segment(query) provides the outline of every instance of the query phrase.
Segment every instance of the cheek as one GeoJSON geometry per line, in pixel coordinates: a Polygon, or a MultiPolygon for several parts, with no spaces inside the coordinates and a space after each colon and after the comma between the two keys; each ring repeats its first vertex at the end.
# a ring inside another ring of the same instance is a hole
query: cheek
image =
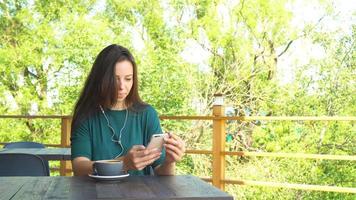
{"type": "Polygon", "coordinates": [[[129,82],[131,83],[128,83],[126,87],[128,91],[129,90],[130,91],[133,85],[133,82],[129,82]]]}

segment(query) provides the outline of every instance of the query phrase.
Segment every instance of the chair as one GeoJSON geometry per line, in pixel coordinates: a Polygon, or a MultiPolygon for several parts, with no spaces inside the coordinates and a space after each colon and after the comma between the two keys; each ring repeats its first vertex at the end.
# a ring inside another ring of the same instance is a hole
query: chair
{"type": "MultiPolygon", "coordinates": [[[[30,142],[25,141],[21,142],[14,142],[5,144],[3,148],[45,148],[45,145],[44,145],[40,143],[34,142],[30,142]]],[[[48,160],[43,160],[46,165],[48,170],[48,174],[50,174],[49,168],[49,164],[48,160]]]]}
{"type": "Polygon", "coordinates": [[[45,163],[42,158],[36,155],[31,154],[17,153],[3,153],[1,154],[0,155],[0,176],[49,176],[49,171],[48,167],[45,163]]]}

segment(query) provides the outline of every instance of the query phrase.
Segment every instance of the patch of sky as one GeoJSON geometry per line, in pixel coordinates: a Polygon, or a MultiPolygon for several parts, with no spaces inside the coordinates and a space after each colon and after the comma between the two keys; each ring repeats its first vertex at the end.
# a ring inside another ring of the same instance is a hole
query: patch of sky
{"type": "Polygon", "coordinates": [[[12,94],[8,91],[4,91],[4,95],[5,101],[4,101],[5,103],[8,107],[10,111],[14,111],[18,109],[18,106],[15,99],[12,94]]]}
{"type": "Polygon", "coordinates": [[[225,4],[221,3],[219,5],[218,3],[217,9],[216,7],[217,11],[218,17],[220,21],[220,25],[223,32],[229,31],[231,22],[230,13],[230,9],[225,4]]]}
{"type": "Polygon", "coordinates": [[[106,0],[100,0],[96,1],[96,2],[93,7],[90,11],[86,17],[88,19],[90,19],[96,15],[100,13],[103,13],[105,11],[106,7],[106,0]]]}
{"type": "Polygon", "coordinates": [[[145,41],[148,41],[149,37],[146,29],[143,23],[143,17],[139,13],[135,13],[136,22],[134,26],[127,26],[127,31],[131,33],[131,39],[133,47],[133,48],[139,52],[141,52],[145,47],[145,41]]]}
{"type": "Polygon", "coordinates": [[[185,46],[184,50],[180,54],[183,59],[187,62],[192,64],[196,64],[198,67],[199,72],[208,73],[212,70],[211,69],[209,65],[209,58],[212,54],[202,47],[200,43],[193,39],[188,39],[185,46]]]}
{"type": "Polygon", "coordinates": [[[29,115],[36,115],[38,112],[38,104],[36,102],[32,102],[31,105],[31,106],[28,112],[29,115]]]}
{"type": "MultiPolygon", "coordinates": [[[[290,10],[293,14],[291,25],[300,30],[307,24],[318,24],[315,31],[324,32],[333,32],[336,40],[343,36],[352,34],[352,26],[356,24],[356,17],[355,12],[356,8],[356,4],[348,0],[340,0],[332,2],[332,6],[336,14],[333,16],[325,17],[328,11],[320,5],[320,1],[296,1],[287,5],[286,9],[290,10]]],[[[279,58],[277,66],[277,78],[281,85],[287,84],[293,82],[295,78],[295,73],[298,68],[307,64],[312,60],[320,60],[325,59],[327,55],[326,50],[319,44],[315,43],[311,40],[306,38],[301,38],[294,41],[287,52],[283,56],[279,58]]],[[[310,95],[312,92],[312,88],[317,89],[317,85],[313,85],[309,91],[310,95]]],[[[278,47],[278,51],[281,52],[286,46],[278,47]]],[[[317,74],[313,75],[317,77],[317,74]]]]}
{"type": "Polygon", "coordinates": [[[55,78],[58,83],[63,86],[74,86],[78,84],[76,80],[81,77],[82,73],[82,71],[77,67],[75,63],[70,62],[67,60],[65,60],[63,64],[63,67],[59,70],[61,71],[56,72],[54,75],[55,78]]]}
{"type": "Polygon", "coordinates": [[[179,24],[176,17],[172,14],[176,12],[172,6],[170,5],[169,1],[165,0],[161,0],[160,3],[162,7],[163,11],[163,17],[164,21],[168,28],[172,28],[179,25],[177,24],[179,24]]]}
{"type": "MultiPolygon", "coordinates": [[[[58,86],[67,87],[69,87],[77,85],[80,78],[83,72],[77,67],[75,63],[72,63],[66,60],[65,60],[63,64],[63,67],[58,71],[52,71],[48,72],[47,77],[48,75],[48,87],[46,92],[48,97],[47,100],[47,104],[50,108],[53,104],[59,102],[59,95],[58,86]]],[[[46,59],[45,59],[42,64],[45,65],[50,65],[53,61],[51,57],[50,57],[46,59]]]]}

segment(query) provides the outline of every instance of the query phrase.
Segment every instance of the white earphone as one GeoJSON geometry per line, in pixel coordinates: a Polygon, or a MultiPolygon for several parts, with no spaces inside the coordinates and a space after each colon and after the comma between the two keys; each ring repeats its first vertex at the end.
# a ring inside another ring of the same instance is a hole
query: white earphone
{"type": "Polygon", "coordinates": [[[114,159],[121,156],[124,151],[124,147],[121,142],[122,132],[124,130],[127,120],[128,115],[128,111],[126,107],[125,111],[126,109],[126,113],[125,118],[123,126],[120,130],[118,140],[115,140],[114,137],[116,134],[115,130],[114,129],[111,125],[109,120],[106,114],[105,113],[105,112],[101,105],[99,105],[101,111],[103,115],[107,122],[107,126],[111,129],[112,133],[111,140],[116,143],[118,143],[118,145],[120,145],[121,150],[120,154],[117,155],[114,159]]]}

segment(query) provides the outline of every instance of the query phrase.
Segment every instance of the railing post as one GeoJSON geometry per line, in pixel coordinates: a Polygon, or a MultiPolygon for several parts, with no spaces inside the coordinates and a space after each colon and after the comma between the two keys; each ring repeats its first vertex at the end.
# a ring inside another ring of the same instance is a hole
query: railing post
{"type": "MultiPolygon", "coordinates": [[[[66,147],[70,146],[71,122],[72,119],[69,117],[65,117],[61,118],[61,147],[66,147]]],[[[69,176],[73,175],[69,172],[71,169],[71,161],[60,161],[60,175],[63,176],[69,176]]]]}
{"type": "MultiPolygon", "coordinates": [[[[213,161],[212,182],[213,185],[223,190],[224,190],[224,183],[222,183],[222,180],[225,179],[225,155],[222,153],[225,149],[225,126],[226,124],[224,119],[214,119],[213,122],[213,153],[212,157],[213,161]]],[[[225,109],[223,101],[223,96],[219,94],[217,94],[213,96],[215,96],[213,108],[213,114],[216,118],[217,117],[225,116],[225,109]]]]}

